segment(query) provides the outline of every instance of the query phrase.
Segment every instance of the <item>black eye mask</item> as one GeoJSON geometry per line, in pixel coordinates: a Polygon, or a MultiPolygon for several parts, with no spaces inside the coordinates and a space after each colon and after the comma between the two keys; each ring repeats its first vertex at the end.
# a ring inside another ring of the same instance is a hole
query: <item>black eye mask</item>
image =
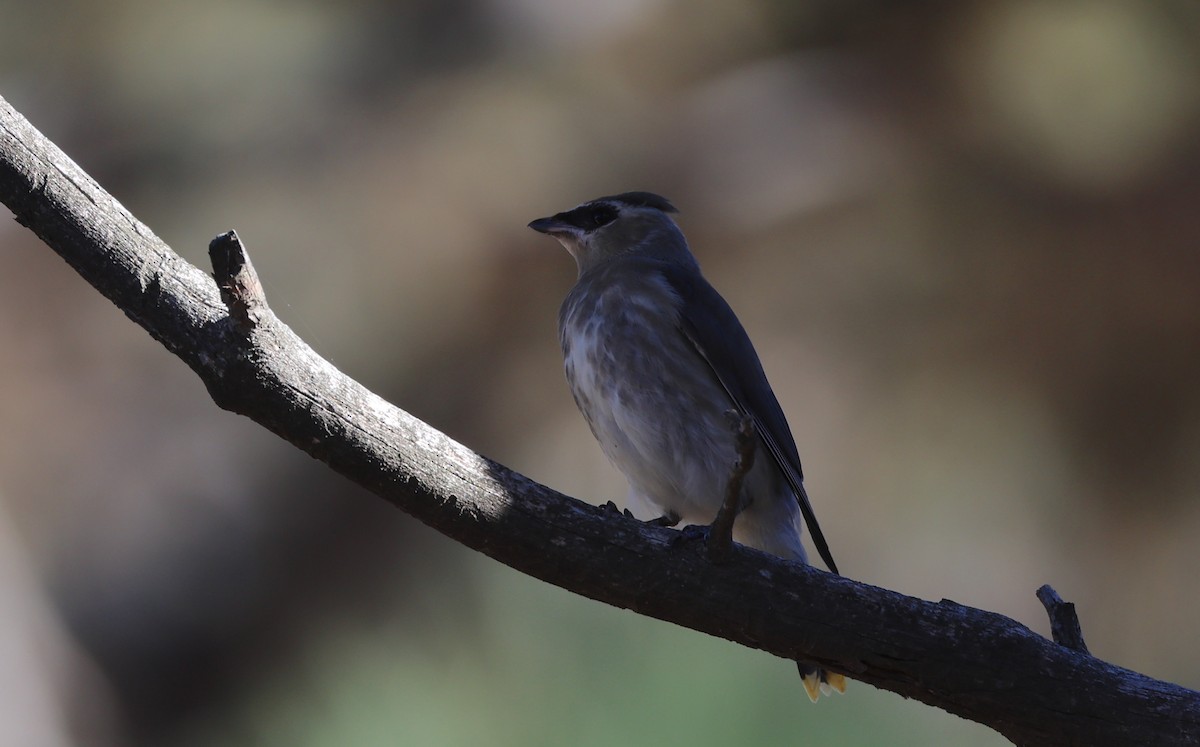
{"type": "Polygon", "coordinates": [[[555,215],[554,219],[576,227],[586,232],[594,231],[614,221],[618,215],[618,210],[613,205],[602,202],[593,202],[581,206],[569,211],[555,215]]]}

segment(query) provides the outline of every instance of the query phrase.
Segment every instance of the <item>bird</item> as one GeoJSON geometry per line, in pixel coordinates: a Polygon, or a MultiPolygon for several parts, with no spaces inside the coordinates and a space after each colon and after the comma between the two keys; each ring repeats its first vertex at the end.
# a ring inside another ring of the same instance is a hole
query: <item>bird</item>
{"type": "MultiPolygon", "coordinates": [[[[628,506],[636,516],[654,516],[660,525],[711,524],[723,502],[738,446],[728,414],[731,410],[752,423],[755,451],[770,458],[756,458],[742,482],[741,506],[733,526],[734,541],[792,561],[809,562],[801,537],[801,516],[822,559],[832,573],[838,572],[805,490],[800,459],[792,432],[748,335],[730,306],[705,278],[672,214],[679,212],[669,200],[651,192],[633,191],[598,198],[528,224],[529,228],[555,238],[577,262],[577,279],[559,309],[558,328],[566,378],[575,402],[604,453],[629,482],[628,506]]],[[[845,689],[845,677],[803,660],[796,662],[809,698],[845,689]]]]}

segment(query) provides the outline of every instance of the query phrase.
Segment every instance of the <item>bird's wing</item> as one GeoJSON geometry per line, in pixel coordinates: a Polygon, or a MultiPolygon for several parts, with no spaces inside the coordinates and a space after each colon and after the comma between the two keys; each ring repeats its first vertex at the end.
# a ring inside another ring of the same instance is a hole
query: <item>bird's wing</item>
{"type": "Polygon", "coordinates": [[[729,305],[695,269],[663,264],[659,270],[681,299],[680,326],[699,354],[708,364],[738,409],[751,418],[757,432],[793,490],[816,549],[827,566],[834,574],[838,572],[803,485],[803,475],[798,450],[782,409],[769,384],[749,337],[729,305]]]}

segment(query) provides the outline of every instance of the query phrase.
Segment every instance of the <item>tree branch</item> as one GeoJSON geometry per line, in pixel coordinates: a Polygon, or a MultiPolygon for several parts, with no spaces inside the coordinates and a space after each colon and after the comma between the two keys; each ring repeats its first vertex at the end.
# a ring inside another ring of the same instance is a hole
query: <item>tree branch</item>
{"type": "Polygon", "coordinates": [[[219,235],[210,242],[209,253],[214,270],[213,275],[234,327],[244,336],[248,336],[254,327],[260,323],[268,309],[261,282],[236,232],[232,230],[219,235]]]}
{"type": "Polygon", "coordinates": [[[1149,678],[1047,640],[1007,617],[947,601],[928,602],[785,561],[734,544],[723,563],[710,563],[704,542],[676,541],[681,535],[561,495],[475,453],[370,392],[315,354],[260,299],[233,234],[213,241],[222,288],[178,256],[0,98],[0,201],[94,286],[199,375],[219,407],[248,416],[326,464],[448,536],[522,572],[580,594],[794,660],[798,658],[988,725],[1020,745],[1200,745],[1200,693],[1149,678]]]}
{"type": "Polygon", "coordinates": [[[1052,638],[1055,642],[1072,650],[1087,654],[1089,652],[1083,637],[1080,623],[1073,603],[1065,602],[1052,587],[1047,584],[1042,586],[1037,590],[1036,595],[1046,609],[1050,622],[1052,638]]]}
{"type": "Polygon", "coordinates": [[[714,561],[723,560],[728,554],[733,545],[732,535],[734,523],[741,508],[741,492],[744,479],[753,467],[755,455],[755,433],[752,421],[748,416],[734,409],[726,412],[731,428],[735,434],[736,457],[731,466],[731,471],[722,505],[711,525],[707,539],[709,558],[714,561]]]}

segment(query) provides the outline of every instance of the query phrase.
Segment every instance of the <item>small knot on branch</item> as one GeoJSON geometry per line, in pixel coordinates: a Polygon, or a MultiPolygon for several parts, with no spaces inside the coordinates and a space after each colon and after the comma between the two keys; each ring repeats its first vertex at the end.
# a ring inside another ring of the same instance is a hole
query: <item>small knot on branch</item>
{"type": "Polygon", "coordinates": [[[723,503],[710,527],[707,543],[708,556],[713,560],[719,560],[727,556],[732,546],[732,534],[734,522],[741,509],[741,497],[743,481],[753,466],[755,455],[755,432],[753,423],[749,416],[735,410],[730,410],[725,413],[729,420],[736,437],[736,456],[726,488],[723,503]]]}
{"type": "Polygon", "coordinates": [[[231,230],[216,236],[209,244],[209,254],[214,270],[213,275],[234,326],[245,336],[259,324],[267,310],[266,300],[261,284],[243,244],[235,231],[231,230]]]}
{"type": "Polygon", "coordinates": [[[1074,604],[1063,600],[1053,588],[1048,585],[1043,585],[1037,590],[1036,595],[1046,609],[1050,621],[1052,638],[1054,642],[1072,650],[1087,654],[1090,653],[1084,641],[1079,621],[1074,604]]]}

